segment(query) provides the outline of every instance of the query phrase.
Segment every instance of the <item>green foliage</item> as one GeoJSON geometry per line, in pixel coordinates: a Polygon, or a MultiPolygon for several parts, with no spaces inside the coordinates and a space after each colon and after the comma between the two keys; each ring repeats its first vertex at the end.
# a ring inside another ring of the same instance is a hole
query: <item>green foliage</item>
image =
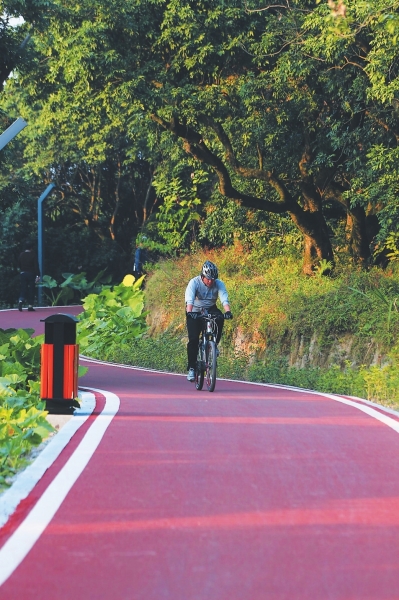
{"type": "Polygon", "coordinates": [[[248,246],[252,249],[257,248],[271,251],[272,246],[278,254],[290,246],[290,236],[293,232],[299,239],[299,248],[301,248],[301,237],[289,219],[283,216],[264,213],[259,211],[246,209],[237,203],[220,196],[220,194],[214,194],[213,199],[205,205],[205,218],[201,223],[198,238],[202,243],[216,247],[233,245],[237,241],[248,246]]]}
{"type": "Polygon", "coordinates": [[[46,296],[51,306],[64,305],[75,303],[80,303],[82,298],[89,293],[97,293],[111,282],[111,275],[104,277],[104,271],[101,271],[92,282],[88,282],[86,278],[86,273],[83,272],[78,274],[66,273],[62,274],[64,280],[60,285],[48,275],[44,275],[42,279],[42,286],[46,291],[46,296]]]}
{"type": "Polygon", "coordinates": [[[43,342],[43,336],[39,336],[32,338],[33,329],[9,329],[7,330],[0,330],[0,358],[1,362],[0,371],[1,376],[5,376],[9,374],[19,374],[23,381],[34,380],[38,380],[40,373],[40,347],[43,342]]]}
{"type": "MultiPolygon", "coordinates": [[[[395,308],[399,290],[398,277],[375,268],[367,272],[344,269],[333,277],[308,278],[302,276],[297,258],[290,255],[273,256],[274,248],[270,254],[265,248],[252,250],[237,243],[221,251],[205,252],[200,251],[175,261],[161,261],[148,281],[145,289],[147,306],[153,311],[170,315],[167,325],[182,325],[183,312],[176,312],[176,306],[181,306],[186,284],[190,278],[198,274],[202,263],[208,258],[218,265],[220,274],[228,289],[235,316],[234,327],[243,331],[249,340],[256,340],[256,344],[260,349],[275,343],[280,344],[282,349],[299,336],[303,336],[309,341],[314,332],[325,347],[333,346],[337,336],[353,335],[360,354],[354,358],[360,364],[362,348],[370,342],[381,345],[381,352],[386,353],[399,335],[399,314],[395,308]]],[[[232,329],[226,328],[226,338],[233,343],[232,329]]]]}
{"type": "Polygon", "coordinates": [[[315,268],[315,272],[316,276],[320,278],[321,277],[326,273],[330,273],[332,271],[333,267],[333,263],[324,259],[323,258],[315,268]]]}
{"type": "MultiPolygon", "coordinates": [[[[79,3],[54,2],[46,13],[46,26],[38,26],[32,41],[30,58],[7,83],[2,108],[9,114],[23,114],[31,125],[21,134],[24,144],[13,163],[17,185],[24,181],[31,190],[51,177],[59,184],[52,203],[53,220],[68,218],[68,231],[88,227],[100,238],[116,239],[125,251],[141,226],[157,211],[155,242],[160,237],[168,252],[186,250],[196,237],[203,204],[214,199],[217,180],[219,193],[255,211],[299,215],[291,224],[305,232],[314,229],[300,225],[309,216],[306,204],[318,217],[323,244],[318,244],[322,259],[329,259],[328,229],[324,222],[325,215],[342,219],[352,204],[366,207],[372,184],[382,190],[381,172],[370,156],[381,146],[383,158],[394,149],[394,116],[388,108],[397,90],[395,33],[396,5],[356,2],[344,16],[334,14],[325,2],[311,5],[303,1],[262,10],[256,5],[202,0],[191,7],[180,0],[169,2],[83,0],[79,3]],[[191,190],[186,176],[199,168],[207,182],[206,190],[191,190]],[[365,194],[357,194],[357,178],[367,183],[365,194]],[[349,196],[342,202],[345,189],[349,196]]],[[[226,206],[219,233],[210,210],[203,224],[201,243],[231,243],[234,217],[234,206],[226,206]]],[[[386,208],[373,203],[373,210],[387,210],[391,219],[395,213],[395,175],[385,185],[386,208]]],[[[245,236],[247,211],[237,207],[237,224],[245,236]]],[[[4,196],[13,188],[8,181],[4,196]]],[[[249,232],[258,229],[248,222],[249,232]]]]}
{"type": "Polygon", "coordinates": [[[84,312],[79,316],[78,331],[78,342],[82,353],[96,357],[103,356],[104,352],[114,344],[123,346],[134,338],[141,337],[147,328],[145,320],[146,315],[143,311],[144,305],[144,297],[141,288],[143,277],[131,284],[126,282],[111,288],[103,289],[100,293],[88,295],[83,302],[84,312]]]}
{"type": "Polygon", "coordinates": [[[36,446],[54,430],[46,419],[45,405],[39,399],[40,384],[38,380],[40,368],[40,347],[43,340],[43,336],[31,338],[32,330],[0,330],[0,490],[10,484],[10,479],[19,469],[25,465],[32,446],[36,446]]]}
{"type": "Polygon", "coordinates": [[[388,259],[392,262],[399,262],[399,232],[395,231],[395,232],[391,231],[386,237],[384,244],[378,248],[378,252],[381,252],[381,250],[387,251],[386,255],[388,259]]]}
{"type": "Polygon", "coordinates": [[[246,375],[250,381],[256,381],[266,383],[274,383],[287,385],[329,393],[362,397],[366,397],[366,385],[364,377],[366,369],[360,370],[355,368],[351,368],[348,364],[343,368],[337,365],[334,365],[328,368],[312,367],[298,368],[288,366],[287,362],[270,354],[264,361],[256,361],[248,367],[246,375]]]}
{"type": "Polygon", "coordinates": [[[188,248],[191,242],[195,239],[197,226],[201,218],[201,200],[199,196],[199,188],[208,182],[208,177],[205,171],[199,169],[191,173],[191,182],[186,184],[180,177],[169,178],[158,175],[154,178],[153,185],[157,193],[163,200],[158,213],[156,215],[156,222],[148,226],[149,233],[154,229],[157,236],[159,236],[165,245],[166,251],[173,252],[188,248]]]}
{"type": "Polygon", "coordinates": [[[167,370],[184,372],[186,355],[184,313],[175,309],[181,305],[185,287],[189,279],[198,273],[202,263],[207,257],[218,265],[220,274],[228,289],[235,320],[225,327],[218,366],[220,376],[224,377],[286,384],[328,392],[361,396],[381,402],[399,402],[399,397],[394,388],[397,381],[396,366],[399,357],[392,353],[399,338],[399,316],[396,306],[399,290],[399,276],[391,272],[384,273],[375,268],[368,272],[342,269],[333,277],[308,278],[301,276],[298,261],[286,255],[276,257],[258,249],[251,251],[237,243],[223,251],[201,252],[175,260],[161,261],[147,282],[145,293],[147,306],[151,308],[151,338],[144,338],[112,355],[112,360],[167,370]],[[311,342],[314,346],[312,357],[310,350],[311,342]]]}
{"type": "Polygon", "coordinates": [[[399,310],[397,306],[397,302],[399,298],[396,294],[398,294],[399,290],[397,286],[392,286],[385,292],[378,288],[372,288],[366,293],[350,287],[350,289],[360,294],[369,300],[370,303],[376,304],[386,310],[386,332],[388,341],[392,341],[391,337],[391,324],[399,310]]]}
{"type": "Polygon", "coordinates": [[[367,398],[376,400],[386,405],[397,408],[399,403],[399,343],[397,342],[388,353],[385,364],[381,367],[375,366],[360,369],[360,372],[365,382],[367,393],[367,398]]]}
{"type": "Polygon", "coordinates": [[[73,264],[61,266],[61,271],[104,267],[108,258],[116,275],[125,269],[132,238],[147,224],[155,251],[178,255],[196,244],[219,246],[240,241],[251,246],[257,236],[280,253],[286,237],[301,229],[300,239],[318,231],[309,272],[328,273],[325,263],[332,262],[329,244],[332,223],[354,223],[348,241],[353,258],[367,262],[369,241],[365,218],[377,215],[381,230],[374,242],[381,246],[396,227],[398,211],[398,134],[397,121],[399,92],[397,26],[398,1],[389,2],[297,2],[261,8],[255,3],[199,1],[191,6],[182,1],[106,0],[9,2],[5,4],[3,22],[9,14],[23,14],[27,25],[14,31],[4,22],[4,58],[14,51],[30,23],[35,27],[27,55],[6,83],[1,106],[5,126],[14,116],[22,114],[30,124],[1,156],[0,213],[9,220],[3,228],[0,281],[13,281],[3,297],[15,298],[15,247],[36,226],[29,207],[47,182],[57,181],[57,190],[47,202],[46,230],[52,234],[49,274],[58,280],[57,264],[66,253],[73,264]],[[190,181],[190,173],[199,174],[198,181],[190,181]],[[273,235],[283,228],[284,235],[273,235]]]}
{"type": "Polygon", "coordinates": [[[168,332],[156,338],[145,335],[122,345],[115,343],[105,349],[102,358],[115,363],[120,363],[159,370],[165,371],[182,373],[186,371],[186,365],[187,361],[185,353],[186,339],[168,332]]]}

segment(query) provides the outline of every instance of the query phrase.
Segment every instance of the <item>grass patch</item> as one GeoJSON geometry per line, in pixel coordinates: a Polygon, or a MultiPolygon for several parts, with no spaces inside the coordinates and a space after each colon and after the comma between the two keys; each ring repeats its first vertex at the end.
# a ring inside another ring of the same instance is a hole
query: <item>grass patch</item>
{"type": "Polygon", "coordinates": [[[117,340],[106,347],[99,358],[121,363],[180,373],[186,372],[186,336],[184,306],[184,292],[189,279],[198,274],[204,261],[208,258],[218,265],[221,279],[226,283],[235,320],[225,326],[218,366],[219,377],[289,385],[324,392],[363,397],[388,406],[399,406],[399,316],[399,273],[394,270],[387,272],[374,268],[367,272],[343,266],[339,267],[333,277],[306,277],[302,275],[300,263],[294,255],[271,257],[259,250],[254,253],[238,244],[223,250],[199,251],[176,260],[160,261],[146,281],[145,306],[149,314],[149,335],[122,344],[117,340]],[[308,351],[312,339],[317,341],[317,350],[308,361],[292,360],[299,346],[308,351]],[[346,346],[346,335],[350,342],[346,346]]]}
{"type": "Polygon", "coordinates": [[[185,341],[169,333],[157,338],[146,336],[132,340],[128,343],[122,345],[114,344],[108,348],[106,352],[97,357],[114,363],[119,363],[153,369],[178,373],[182,373],[186,371],[186,366],[187,360],[185,352],[185,341]]]}
{"type": "MultiPolygon", "coordinates": [[[[328,368],[312,367],[297,368],[289,366],[286,358],[269,355],[265,358],[254,360],[242,354],[229,353],[223,350],[218,360],[218,377],[222,378],[264,383],[281,384],[328,393],[361,397],[395,408],[399,408],[399,368],[396,361],[383,367],[364,367],[354,368],[347,364],[343,369],[336,365],[328,368]]],[[[155,338],[147,336],[123,345],[113,344],[105,355],[96,357],[112,362],[176,373],[186,373],[186,338],[173,336],[170,332],[155,338]]]]}

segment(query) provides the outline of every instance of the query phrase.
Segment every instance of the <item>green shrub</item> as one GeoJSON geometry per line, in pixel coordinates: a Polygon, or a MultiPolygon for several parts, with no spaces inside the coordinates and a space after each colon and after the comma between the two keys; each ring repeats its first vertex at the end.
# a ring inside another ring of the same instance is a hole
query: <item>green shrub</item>
{"type": "Polygon", "coordinates": [[[143,311],[144,307],[144,297],[141,288],[143,277],[135,282],[133,276],[127,276],[121,284],[110,288],[106,288],[97,294],[91,294],[84,299],[83,304],[84,312],[79,316],[78,333],[78,342],[82,352],[94,357],[103,357],[113,345],[124,346],[133,339],[141,336],[146,331],[147,327],[145,320],[146,315],[143,311]]]}
{"type": "MultiPolygon", "coordinates": [[[[253,253],[238,244],[221,251],[198,252],[175,261],[162,261],[148,279],[145,292],[146,306],[150,308],[151,335],[157,335],[166,330],[184,326],[184,291],[189,279],[199,273],[201,265],[208,258],[218,265],[221,279],[226,283],[234,316],[233,326],[225,329],[225,338],[229,345],[233,344],[235,331],[240,330],[255,348],[257,356],[270,346],[276,347],[283,356],[300,335],[309,339],[314,335],[326,346],[334,344],[337,338],[348,334],[354,338],[353,348],[359,348],[359,353],[353,359],[358,366],[362,365],[364,347],[371,344],[374,348],[378,345],[380,354],[386,355],[394,342],[399,339],[399,275],[374,268],[367,272],[343,267],[335,277],[306,277],[302,275],[300,263],[291,256],[281,256],[271,259],[257,252],[253,253]],[[162,321],[153,316],[163,314],[162,321]]],[[[370,352],[367,359],[371,362],[374,352],[370,352]]]]}
{"type": "Polygon", "coordinates": [[[39,381],[40,363],[40,347],[43,340],[43,335],[31,339],[32,330],[10,330],[0,330],[0,490],[8,486],[13,475],[26,464],[29,453],[33,446],[40,444],[49,434],[53,429],[46,419],[45,403],[40,401],[40,385],[39,381]]]}
{"type": "Polygon", "coordinates": [[[301,368],[289,367],[285,361],[280,359],[273,359],[270,357],[264,361],[257,361],[248,368],[248,379],[252,381],[281,384],[328,393],[365,397],[366,390],[366,386],[364,378],[364,370],[350,368],[348,364],[345,369],[334,366],[324,369],[317,367],[309,367],[301,368]]]}
{"type": "Polygon", "coordinates": [[[110,283],[111,279],[109,275],[104,277],[105,271],[100,271],[93,281],[87,282],[86,273],[82,272],[77,274],[69,273],[63,273],[62,276],[65,280],[61,283],[57,283],[57,281],[48,275],[43,276],[41,285],[44,290],[45,296],[51,306],[72,304],[81,302],[81,299],[89,293],[99,293],[104,287],[110,283]]]}
{"type": "MultiPolygon", "coordinates": [[[[393,363],[382,368],[376,367],[351,368],[348,362],[343,370],[336,365],[328,368],[312,367],[299,368],[289,367],[286,358],[269,355],[263,360],[252,360],[244,354],[236,354],[223,350],[218,360],[218,377],[223,378],[265,383],[286,385],[328,393],[361,397],[389,406],[399,407],[399,368],[393,363]]],[[[178,373],[186,373],[186,339],[168,332],[155,338],[144,336],[122,345],[112,344],[101,357],[112,362],[178,373]]]]}
{"type": "Polygon", "coordinates": [[[224,330],[221,355],[218,362],[219,377],[283,384],[326,392],[358,396],[386,404],[394,405],[399,403],[399,371],[396,367],[399,357],[399,311],[399,271],[382,271],[374,267],[367,272],[340,265],[333,277],[306,277],[301,274],[301,264],[292,253],[271,256],[259,246],[253,251],[237,242],[224,250],[200,251],[176,260],[164,260],[156,265],[146,284],[145,300],[149,313],[150,334],[122,345],[112,343],[104,349],[102,356],[117,362],[178,372],[186,372],[185,328],[184,307],[184,290],[190,278],[198,274],[204,260],[209,259],[216,263],[229,292],[234,319],[224,330]],[[302,368],[290,367],[289,360],[294,344],[302,343],[306,346],[310,339],[317,339],[319,362],[302,368]],[[350,357],[343,352],[338,364],[329,364],[323,360],[323,353],[327,356],[341,338],[347,335],[351,337],[350,357]],[[373,365],[378,354],[383,367],[373,365]],[[244,348],[239,353],[235,348],[244,348]]]}
{"type": "Polygon", "coordinates": [[[174,335],[167,333],[157,338],[146,336],[132,340],[124,345],[114,344],[106,351],[103,357],[111,362],[120,363],[160,370],[181,373],[185,372],[187,360],[186,355],[186,340],[174,335]]]}

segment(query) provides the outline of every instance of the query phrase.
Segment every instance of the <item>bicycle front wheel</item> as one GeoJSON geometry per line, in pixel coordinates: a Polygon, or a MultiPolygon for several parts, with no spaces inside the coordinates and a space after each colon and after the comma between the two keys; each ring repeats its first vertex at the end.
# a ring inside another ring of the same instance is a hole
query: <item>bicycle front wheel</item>
{"type": "Polygon", "coordinates": [[[204,364],[202,360],[201,344],[200,344],[198,352],[196,367],[195,372],[195,386],[198,391],[202,390],[204,381],[204,364]]]}
{"type": "Polygon", "coordinates": [[[209,340],[206,347],[206,381],[207,387],[209,392],[213,392],[215,388],[216,382],[216,342],[209,340]]]}

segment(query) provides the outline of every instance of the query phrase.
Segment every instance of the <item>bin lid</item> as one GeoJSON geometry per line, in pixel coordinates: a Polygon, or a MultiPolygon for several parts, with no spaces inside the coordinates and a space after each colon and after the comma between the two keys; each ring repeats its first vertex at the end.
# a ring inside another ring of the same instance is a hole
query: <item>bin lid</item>
{"type": "Polygon", "coordinates": [[[39,320],[42,322],[49,323],[58,323],[62,322],[65,323],[78,322],[79,320],[76,316],[68,314],[63,314],[59,313],[61,314],[55,314],[51,315],[44,319],[39,320]]]}

